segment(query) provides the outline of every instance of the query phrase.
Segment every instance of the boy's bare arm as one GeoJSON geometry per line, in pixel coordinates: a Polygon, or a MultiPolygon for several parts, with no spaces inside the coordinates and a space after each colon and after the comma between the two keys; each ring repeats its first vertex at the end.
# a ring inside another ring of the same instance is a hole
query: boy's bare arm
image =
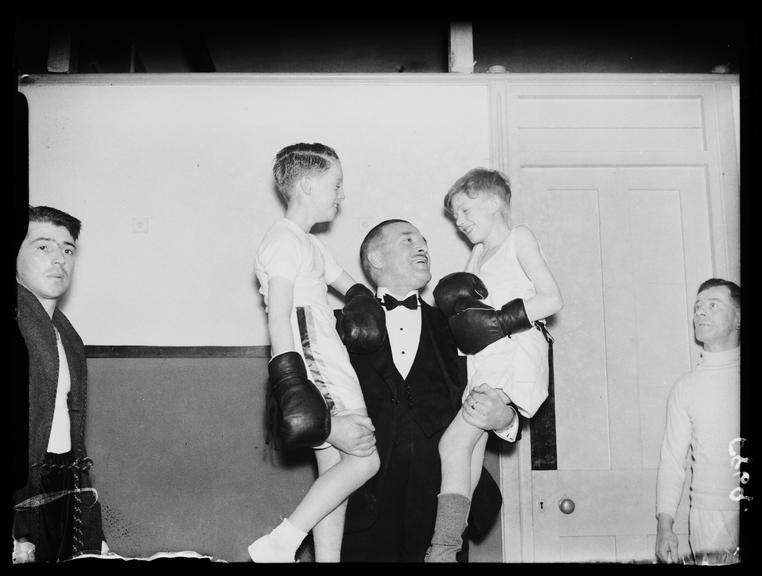
{"type": "Polygon", "coordinates": [[[563,306],[562,296],[551,271],[540,249],[538,241],[529,228],[522,226],[517,226],[513,231],[515,238],[516,255],[524,271],[534,286],[536,293],[534,297],[523,300],[528,319],[532,322],[546,318],[558,312],[563,306]]]}
{"type": "Polygon", "coordinates": [[[272,358],[285,352],[296,350],[291,325],[291,313],[293,305],[293,285],[288,279],[276,277],[268,280],[268,300],[267,319],[272,358]]]}

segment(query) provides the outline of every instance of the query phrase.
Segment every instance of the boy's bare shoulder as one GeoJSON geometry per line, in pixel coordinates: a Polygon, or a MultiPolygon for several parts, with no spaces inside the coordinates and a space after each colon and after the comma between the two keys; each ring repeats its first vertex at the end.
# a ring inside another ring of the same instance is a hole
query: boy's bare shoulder
{"type": "Polygon", "coordinates": [[[524,224],[519,224],[513,227],[512,232],[515,236],[515,240],[524,241],[532,241],[536,242],[536,236],[528,225],[524,224]]]}

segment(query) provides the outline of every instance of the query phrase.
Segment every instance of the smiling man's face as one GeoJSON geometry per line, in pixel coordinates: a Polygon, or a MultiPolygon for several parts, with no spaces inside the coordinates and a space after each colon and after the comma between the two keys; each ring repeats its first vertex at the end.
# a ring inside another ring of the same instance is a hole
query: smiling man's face
{"type": "Polygon", "coordinates": [[[431,279],[429,251],[426,240],[415,226],[407,222],[394,222],[384,226],[382,236],[369,252],[369,257],[376,270],[376,281],[378,285],[386,287],[393,295],[401,297],[413,290],[422,290],[431,279]]]}

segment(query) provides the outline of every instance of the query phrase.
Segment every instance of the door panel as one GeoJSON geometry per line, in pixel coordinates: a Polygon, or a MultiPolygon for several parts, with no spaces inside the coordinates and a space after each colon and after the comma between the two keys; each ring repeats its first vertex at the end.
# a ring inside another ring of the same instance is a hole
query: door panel
{"type": "Polygon", "coordinates": [[[526,170],[532,176],[521,188],[531,214],[524,220],[514,219],[515,223],[526,222],[536,233],[566,302],[563,312],[548,323],[556,339],[554,347],[554,362],[556,366],[555,396],[557,429],[569,430],[567,434],[557,434],[558,468],[567,468],[573,464],[584,469],[609,469],[609,439],[598,432],[607,428],[605,357],[603,347],[593,344],[603,341],[605,331],[601,295],[601,265],[598,192],[594,186],[576,188],[560,186],[561,182],[552,179],[551,174],[526,170]],[[573,381],[558,382],[561,365],[574,376],[573,381]],[[586,443],[586,449],[581,452],[573,447],[582,442],[586,443]],[[575,347],[565,345],[566,341],[574,341],[575,347]]]}
{"type": "MultiPolygon", "coordinates": [[[[534,546],[535,562],[652,562],[655,543],[655,520],[653,506],[655,490],[655,475],[652,470],[567,471],[533,472],[533,516],[535,533],[534,546]],[[558,508],[565,497],[574,502],[574,511],[566,515],[558,508]],[[652,507],[644,510],[646,503],[652,507]]],[[[680,555],[688,551],[687,532],[687,506],[681,505],[677,520],[680,555]]],[[[687,501],[687,484],[682,498],[687,501]]]]}

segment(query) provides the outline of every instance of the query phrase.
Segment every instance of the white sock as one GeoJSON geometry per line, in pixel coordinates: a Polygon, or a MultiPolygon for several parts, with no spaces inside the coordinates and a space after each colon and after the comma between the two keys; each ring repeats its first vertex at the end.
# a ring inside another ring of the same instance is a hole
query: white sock
{"type": "Polygon", "coordinates": [[[261,563],[291,563],[295,562],[295,553],[307,534],[294,526],[285,518],[282,523],[269,533],[259,538],[248,547],[248,551],[249,555],[254,562],[261,563]]]}
{"type": "Polygon", "coordinates": [[[284,519],[269,535],[281,550],[293,550],[294,556],[296,551],[308,534],[299,529],[289,522],[288,519],[284,519]]]}

